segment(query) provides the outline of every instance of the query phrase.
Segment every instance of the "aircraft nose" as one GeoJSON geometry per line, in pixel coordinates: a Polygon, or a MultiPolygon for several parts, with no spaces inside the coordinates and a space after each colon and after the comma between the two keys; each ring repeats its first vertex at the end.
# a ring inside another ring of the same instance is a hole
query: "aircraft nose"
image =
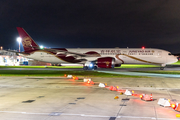
{"type": "Polygon", "coordinates": [[[173,56],[169,56],[168,58],[167,56],[167,64],[171,64],[177,62],[178,61],[177,57],[173,56]]]}
{"type": "Polygon", "coordinates": [[[178,61],[178,58],[174,56],[173,60],[174,62],[174,63],[178,61]]]}
{"type": "Polygon", "coordinates": [[[178,57],[175,57],[175,61],[178,62],[179,58],[178,60],[178,57]]]}

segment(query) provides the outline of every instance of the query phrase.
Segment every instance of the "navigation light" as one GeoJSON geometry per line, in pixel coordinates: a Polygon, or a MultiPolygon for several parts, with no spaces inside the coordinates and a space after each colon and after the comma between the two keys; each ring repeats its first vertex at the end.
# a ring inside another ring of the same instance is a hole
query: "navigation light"
{"type": "Polygon", "coordinates": [[[41,45],[40,48],[41,49],[43,49],[45,47],[41,45]]]}

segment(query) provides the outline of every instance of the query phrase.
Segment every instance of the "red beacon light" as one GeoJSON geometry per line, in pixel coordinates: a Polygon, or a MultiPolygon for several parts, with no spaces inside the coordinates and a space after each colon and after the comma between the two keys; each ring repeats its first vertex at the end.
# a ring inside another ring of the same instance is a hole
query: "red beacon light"
{"type": "Polygon", "coordinates": [[[176,106],[175,104],[171,104],[171,106],[174,110],[176,106]]]}
{"type": "Polygon", "coordinates": [[[88,80],[87,83],[92,85],[96,84],[92,81],[88,80]]]}
{"type": "Polygon", "coordinates": [[[138,96],[142,99],[143,95],[138,96]]]}
{"type": "Polygon", "coordinates": [[[90,84],[90,81],[88,79],[87,83],[90,84]]]}
{"type": "Polygon", "coordinates": [[[145,49],[144,45],[142,48],[143,49],[145,49]]]}
{"type": "Polygon", "coordinates": [[[73,76],[73,80],[78,80],[78,77],[77,76],[73,76]]]}
{"type": "Polygon", "coordinates": [[[72,77],[74,81],[76,78],[76,76],[75,76],[72,77]]]}

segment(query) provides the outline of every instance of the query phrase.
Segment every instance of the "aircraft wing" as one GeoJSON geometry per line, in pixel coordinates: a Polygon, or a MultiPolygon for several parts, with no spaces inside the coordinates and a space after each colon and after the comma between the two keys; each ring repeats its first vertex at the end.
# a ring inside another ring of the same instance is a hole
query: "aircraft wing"
{"type": "Polygon", "coordinates": [[[98,57],[101,55],[97,54],[85,54],[74,52],[72,52],[64,50],[53,49],[49,49],[45,48],[46,49],[42,49],[44,50],[56,53],[57,54],[62,54],[71,55],[83,57],[98,57]]]}

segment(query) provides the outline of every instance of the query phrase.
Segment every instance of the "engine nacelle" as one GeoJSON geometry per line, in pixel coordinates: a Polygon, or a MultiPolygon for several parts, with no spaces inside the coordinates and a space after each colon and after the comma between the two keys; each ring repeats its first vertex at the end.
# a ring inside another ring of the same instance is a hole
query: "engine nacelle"
{"type": "Polygon", "coordinates": [[[115,63],[115,59],[111,57],[104,57],[102,58],[98,58],[97,61],[97,66],[100,68],[114,68],[115,63]]]}

